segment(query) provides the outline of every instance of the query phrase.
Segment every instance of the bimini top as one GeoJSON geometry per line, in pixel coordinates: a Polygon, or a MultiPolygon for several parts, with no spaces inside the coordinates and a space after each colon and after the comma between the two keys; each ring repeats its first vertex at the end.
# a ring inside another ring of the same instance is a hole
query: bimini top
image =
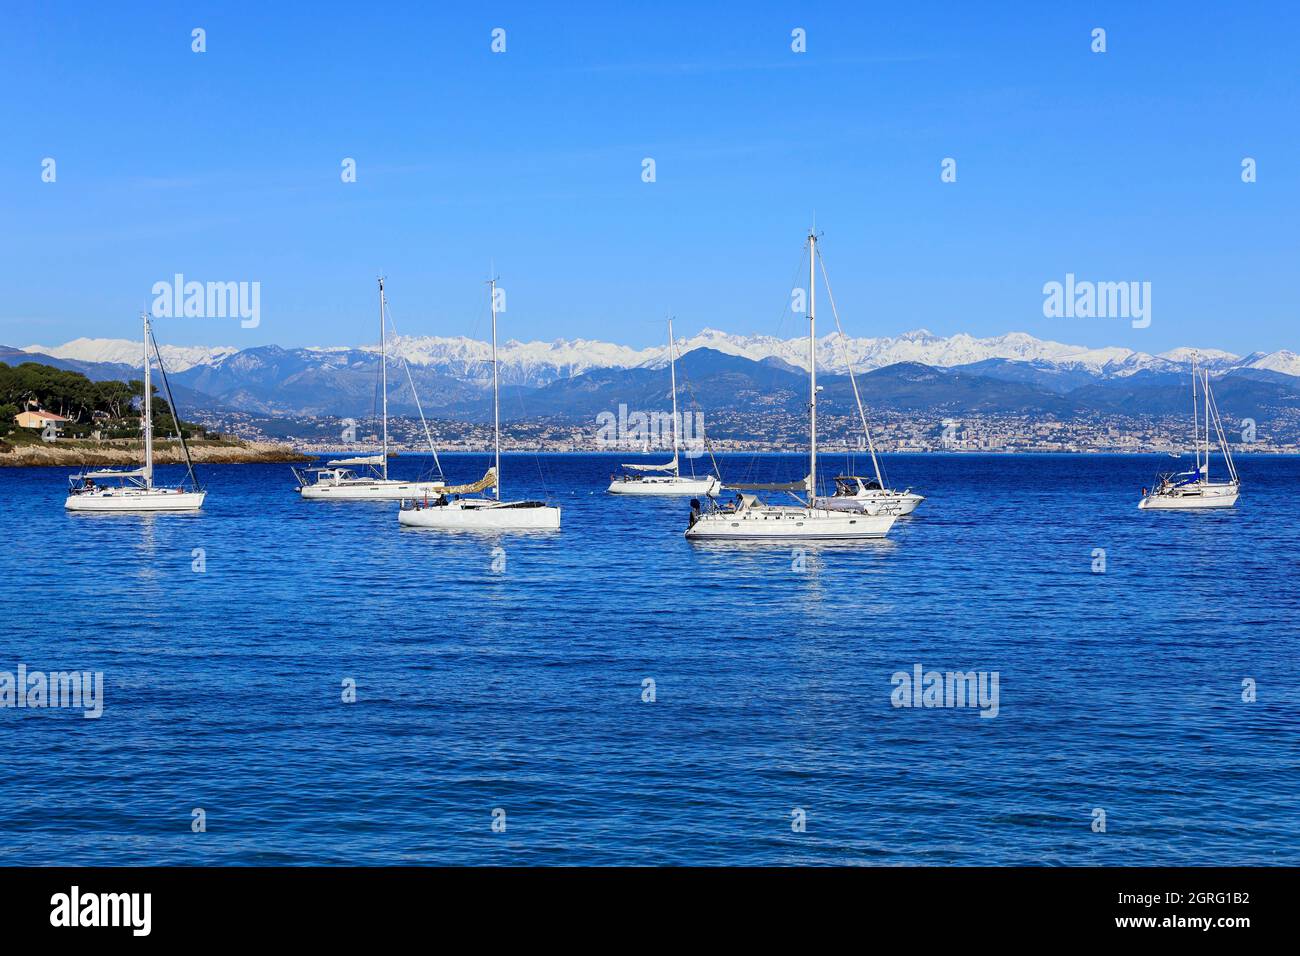
{"type": "Polygon", "coordinates": [[[837,484],[844,485],[850,490],[854,490],[856,485],[860,485],[864,490],[882,490],[881,484],[873,477],[870,478],[851,475],[839,475],[834,479],[837,484]]]}

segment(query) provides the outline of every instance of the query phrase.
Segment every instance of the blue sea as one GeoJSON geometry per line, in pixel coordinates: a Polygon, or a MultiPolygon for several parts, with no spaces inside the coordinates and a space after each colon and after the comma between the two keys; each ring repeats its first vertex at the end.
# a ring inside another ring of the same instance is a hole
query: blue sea
{"type": "MultiPolygon", "coordinates": [[[[67,515],[62,507],[68,469],[0,469],[0,572],[7,583],[0,671],[103,671],[103,716],[93,720],[72,709],[0,709],[0,858],[6,864],[834,864],[1011,865],[1300,864],[1300,575],[1296,575],[1300,458],[1242,457],[1243,496],[1236,510],[1201,514],[1138,512],[1139,488],[1179,463],[1157,456],[888,456],[889,478],[928,497],[885,541],[805,546],[694,544],[684,539],[686,500],[616,498],[603,491],[617,459],[596,455],[506,456],[506,496],[547,496],[564,508],[562,532],[489,537],[398,528],[394,504],[301,502],[287,465],[202,467],[209,502],[199,515],[67,515]],[[896,672],[997,672],[998,708],[895,706],[896,672]]],[[[790,480],[805,473],[796,456],[728,456],[721,466],[731,480],[790,480]]],[[[453,479],[481,476],[484,456],[444,456],[453,479]]],[[[405,456],[392,473],[414,477],[428,462],[405,456]]],[[[830,454],[822,473],[847,466],[830,454]]]]}

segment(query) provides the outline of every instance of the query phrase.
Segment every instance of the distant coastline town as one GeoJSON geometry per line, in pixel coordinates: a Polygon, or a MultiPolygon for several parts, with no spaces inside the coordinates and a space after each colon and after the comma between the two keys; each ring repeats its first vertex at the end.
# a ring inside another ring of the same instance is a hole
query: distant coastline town
{"type": "MultiPolygon", "coordinates": [[[[930,420],[898,413],[878,413],[871,425],[875,450],[886,453],[1176,453],[1189,449],[1192,438],[1187,416],[1149,417],[1112,416],[1093,420],[1062,421],[1034,416],[986,415],[930,420]]],[[[212,432],[256,443],[283,443],[306,455],[327,455],[377,450],[380,438],[368,421],[358,428],[352,443],[339,438],[354,420],[328,416],[274,419],[239,413],[197,413],[192,416],[212,432]]],[[[502,449],[507,451],[656,453],[671,450],[671,433],[611,442],[600,439],[595,422],[517,420],[503,424],[502,449]]],[[[722,414],[707,424],[707,448],[716,453],[806,451],[806,422],[784,415],[748,416],[722,414]]],[[[447,421],[429,421],[438,452],[485,452],[492,448],[491,423],[447,421]]],[[[1295,417],[1281,436],[1249,435],[1249,426],[1230,437],[1235,453],[1300,454],[1300,416],[1295,417]]],[[[818,426],[825,452],[864,450],[860,424],[851,416],[829,415],[818,426]]],[[[429,451],[420,420],[402,417],[389,420],[389,445],[394,450],[410,453],[429,451]]],[[[699,444],[686,443],[692,455],[703,454],[699,444]]]]}

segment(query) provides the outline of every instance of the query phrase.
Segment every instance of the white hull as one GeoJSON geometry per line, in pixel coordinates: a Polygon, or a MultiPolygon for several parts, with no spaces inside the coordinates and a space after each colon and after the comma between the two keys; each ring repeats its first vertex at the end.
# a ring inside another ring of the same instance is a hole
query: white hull
{"type": "Polygon", "coordinates": [[[686,532],[686,538],[702,540],[706,539],[819,540],[884,538],[896,520],[896,515],[868,515],[863,513],[790,506],[769,506],[757,505],[738,512],[718,511],[703,513],[686,532]]]}
{"type": "Polygon", "coordinates": [[[453,530],[556,530],[560,528],[561,508],[542,505],[521,505],[484,499],[460,499],[444,505],[434,505],[403,508],[398,514],[400,525],[408,527],[453,530]]]}
{"type": "Polygon", "coordinates": [[[1239,483],[1227,484],[1203,484],[1193,485],[1163,493],[1152,493],[1142,499],[1137,507],[1142,510],[1196,510],[1234,507],[1239,495],[1239,483]]]}
{"type": "Polygon", "coordinates": [[[428,495],[438,495],[444,486],[443,482],[415,482],[395,480],[367,479],[359,481],[336,484],[315,483],[299,487],[301,498],[312,500],[405,500],[422,498],[428,495]]]}
{"type": "Polygon", "coordinates": [[[716,477],[694,478],[667,476],[646,476],[624,480],[615,479],[607,489],[609,493],[623,495],[701,497],[705,497],[717,494],[721,489],[721,484],[716,477]]]}
{"type": "Polygon", "coordinates": [[[882,509],[890,510],[899,517],[911,514],[921,502],[925,500],[924,496],[909,492],[879,491],[870,491],[850,497],[846,496],[818,497],[815,502],[817,507],[837,511],[852,511],[862,513],[872,513],[882,509]]]}
{"type": "Polygon", "coordinates": [[[95,512],[169,512],[192,511],[200,509],[206,496],[206,491],[190,492],[173,489],[120,488],[69,495],[65,503],[65,508],[70,511],[95,512]]]}

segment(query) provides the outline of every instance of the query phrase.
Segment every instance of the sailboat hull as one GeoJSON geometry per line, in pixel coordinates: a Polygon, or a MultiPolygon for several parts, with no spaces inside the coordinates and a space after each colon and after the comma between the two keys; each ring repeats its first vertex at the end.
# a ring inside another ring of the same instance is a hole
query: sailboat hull
{"type": "Polygon", "coordinates": [[[299,488],[300,497],[307,500],[406,500],[439,494],[444,485],[440,482],[416,482],[377,479],[337,484],[312,483],[299,488]]]}
{"type": "Polygon", "coordinates": [[[65,502],[65,509],[69,511],[88,512],[171,512],[194,511],[202,508],[206,495],[206,491],[190,492],[177,489],[160,489],[127,488],[87,492],[70,495],[65,502]]]}
{"type": "Polygon", "coordinates": [[[1230,508],[1235,506],[1240,493],[1240,485],[1235,483],[1194,485],[1168,492],[1151,494],[1143,498],[1138,504],[1139,510],[1196,510],[1230,508]]]}
{"type": "Polygon", "coordinates": [[[686,538],[694,540],[837,540],[885,538],[896,519],[894,514],[869,515],[861,513],[783,506],[759,506],[740,511],[715,511],[700,515],[686,531],[686,538]]]}
{"type": "Polygon", "coordinates": [[[490,531],[513,530],[560,530],[561,509],[535,502],[498,502],[488,499],[459,499],[444,505],[419,505],[399,510],[399,524],[406,527],[448,530],[490,531]]]}
{"type": "Polygon", "coordinates": [[[643,476],[614,480],[607,489],[609,493],[622,495],[698,497],[716,495],[721,489],[721,484],[716,477],[696,478],[665,476],[643,476]]]}

